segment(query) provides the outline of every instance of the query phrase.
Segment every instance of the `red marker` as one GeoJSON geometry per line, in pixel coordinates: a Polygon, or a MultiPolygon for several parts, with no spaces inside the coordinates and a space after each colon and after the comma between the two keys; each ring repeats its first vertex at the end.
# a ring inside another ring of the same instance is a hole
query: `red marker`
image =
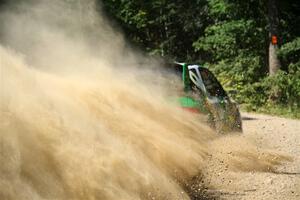
{"type": "Polygon", "coordinates": [[[277,38],[278,37],[274,35],[273,37],[272,35],[272,43],[273,45],[277,45],[278,41],[277,38]]]}

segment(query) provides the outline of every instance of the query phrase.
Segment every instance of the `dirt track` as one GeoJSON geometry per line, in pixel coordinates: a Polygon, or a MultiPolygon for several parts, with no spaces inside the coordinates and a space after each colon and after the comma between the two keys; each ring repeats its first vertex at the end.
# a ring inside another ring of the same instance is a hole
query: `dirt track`
{"type": "Polygon", "coordinates": [[[244,136],[253,140],[262,148],[266,148],[274,150],[282,154],[291,156],[294,160],[276,168],[277,173],[253,172],[227,172],[217,175],[210,180],[214,185],[218,185],[221,190],[219,191],[222,199],[245,199],[250,200],[254,199],[291,200],[300,200],[300,120],[294,120],[264,115],[243,113],[243,120],[244,136]]]}

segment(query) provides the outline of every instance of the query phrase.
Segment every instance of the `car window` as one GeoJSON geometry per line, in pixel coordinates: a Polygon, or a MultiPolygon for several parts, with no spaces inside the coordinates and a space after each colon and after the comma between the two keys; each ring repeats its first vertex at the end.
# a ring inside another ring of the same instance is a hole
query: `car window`
{"type": "Polygon", "coordinates": [[[216,78],[208,69],[204,68],[199,68],[200,73],[204,84],[207,91],[210,96],[222,97],[226,97],[227,95],[223,88],[219,82],[216,78]]]}

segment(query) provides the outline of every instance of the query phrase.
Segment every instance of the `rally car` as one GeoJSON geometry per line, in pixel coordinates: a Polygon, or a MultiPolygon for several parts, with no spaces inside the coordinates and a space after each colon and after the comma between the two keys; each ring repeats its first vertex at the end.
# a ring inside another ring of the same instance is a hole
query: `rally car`
{"type": "Polygon", "coordinates": [[[190,112],[206,114],[208,123],[219,133],[236,132],[242,132],[242,122],[240,113],[237,104],[231,100],[223,88],[220,83],[210,70],[206,68],[196,64],[178,63],[171,63],[173,64],[168,64],[168,68],[172,70],[177,74],[181,76],[183,94],[177,97],[177,103],[184,109],[190,112]]]}

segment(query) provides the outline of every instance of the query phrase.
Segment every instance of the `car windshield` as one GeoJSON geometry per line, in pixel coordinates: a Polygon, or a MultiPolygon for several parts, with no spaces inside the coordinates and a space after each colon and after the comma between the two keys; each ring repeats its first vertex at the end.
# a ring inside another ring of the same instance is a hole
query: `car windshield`
{"type": "Polygon", "coordinates": [[[226,97],[227,95],[223,88],[219,82],[216,78],[208,69],[204,68],[199,68],[200,73],[204,84],[207,91],[210,96],[222,97],[226,97]]]}

